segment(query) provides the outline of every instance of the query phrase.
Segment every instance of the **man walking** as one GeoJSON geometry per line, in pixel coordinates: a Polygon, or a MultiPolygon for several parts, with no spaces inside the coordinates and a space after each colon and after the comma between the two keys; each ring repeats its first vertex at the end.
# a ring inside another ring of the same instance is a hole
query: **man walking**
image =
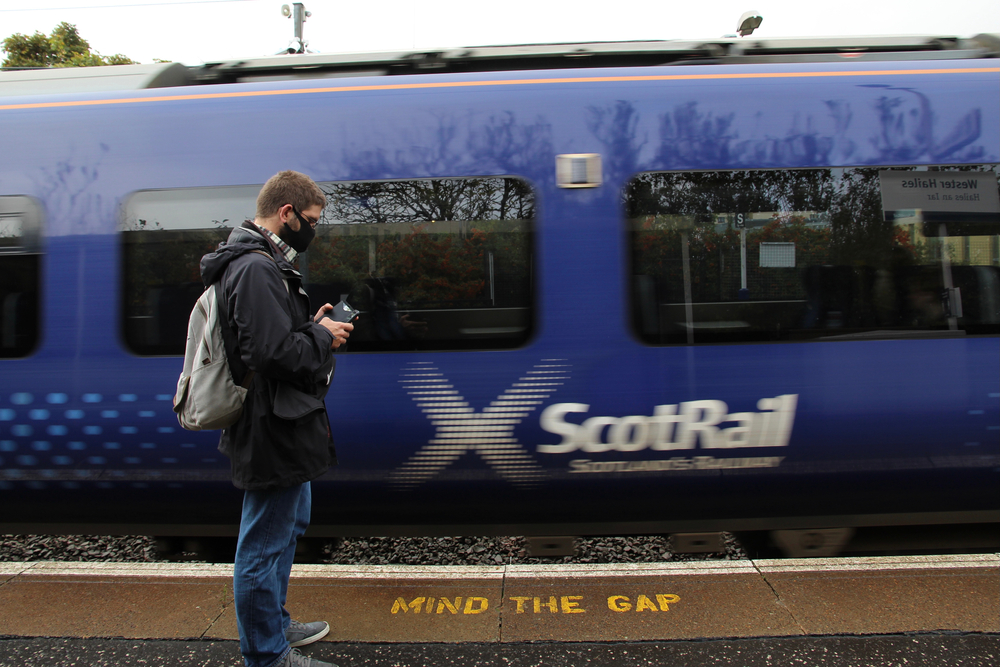
{"type": "Polygon", "coordinates": [[[309,245],[326,202],[324,193],[307,175],[285,170],[268,179],[258,195],[255,220],[234,229],[225,243],[201,260],[202,279],[207,286],[221,279],[225,300],[223,307],[230,334],[225,344],[235,381],[242,381],[253,371],[241,418],[222,432],[219,449],[230,458],[233,483],[245,491],[234,572],[234,594],[241,649],[247,667],[331,667],[328,663],[304,657],[294,648],[316,642],[330,631],[326,622],[302,623],[292,620],[284,607],[296,543],[309,525],[311,509],[311,482],[337,461],[324,400],[334,371],[333,351],[345,342],[354,326],[322,317],[332,306],[326,303],[315,316],[310,316],[308,299],[293,262],[309,245]]]}

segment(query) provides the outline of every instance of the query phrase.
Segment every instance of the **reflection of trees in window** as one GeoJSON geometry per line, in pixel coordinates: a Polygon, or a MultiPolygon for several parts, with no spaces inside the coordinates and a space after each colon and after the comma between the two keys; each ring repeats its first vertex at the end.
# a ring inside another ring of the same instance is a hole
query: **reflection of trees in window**
{"type": "MultiPolygon", "coordinates": [[[[633,257],[635,274],[657,276],[658,289],[669,301],[683,301],[682,243],[688,243],[691,298],[695,301],[715,301],[736,300],[741,285],[740,240],[736,216],[742,213],[748,221],[747,248],[758,249],[761,242],[795,242],[797,256],[802,260],[822,263],[827,260],[830,230],[794,212],[819,212],[828,208],[833,186],[829,172],[740,171],[661,174],[643,174],[634,180],[626,192],[624,205],[628,216],[634,222],[633,257]],[[769,216],[750,221],[750,213],[769,212],[769,216]]],[[[754,298],[802,297],[801,282],[792,270],[760,270],[758,251],[747,253],[748,281],[756,288],[754,298]]]]}
{"type": "MultiPolygon", "coordinates": [[[[530,226],[535,204],[531,188],[512,177],[365,183],[320,183],[329,200],[315,240],[298,264],[314,307],[350,295],[351,303],[369,313],[366,323],[361,321],[352,342],[373,336],[370,312],[378,305],[393,314],[382,319],[385,323],[400,322],[407,312],[445,309],[456,313],[437,322],[429,315],[396,327],[399,338],[417,332],[442,350],[469,347],[510,347],[523,341],[530,326],[530,226]],[[485,317],[482,311],[508,308],[516,312],[485,317]],[[477,311],[467,316],[458,313],[459,308],[477,311]]],[[[199,260],[228,237],[233,220],[240,220],[254,188],[163,191],[137,195],[129,203],[121,223],[123,248],[123,325],[128,348],[140,354],[182,354],[188,315],[202,288],[199,260]],[[196,218],[204,203],[214,219],[202,222],[196,218]]],[[[403,349],[405,341],[399,345],[367,349],[403,349]]]]}
{"type": "MultiPolygon", "coordinates": [[[[834,263],[887,268],[893,262],[903,258],[899,255],[894,259],[892,249],[897,242],[903,242],[902,238],[896,239],[894,222],[883,215],[878,169],[844,169],[838,179],[836,196],[830,201],[831,237],[832,259],[834,263]]],[[[912,252],[913,248],[908,243],[907,250],[912,252]]],[[[912,254],[906,258],[912,260],[912,254]]]]}
{"type": "Polygon", "coordinates": [[[497,305],[498,287],[503,301],[514,301],[523,306],[529,279],[529,251],[523,222],[534,217],[534,198],[530,188],[522,181],[506,178],[452,179],[322,185],[329,198],[320,232],[322,241],[309,250],[309,279],[311,283],[336,283],[353,288],[372,277],[391,279],[401,307],[454,307],[462,305],[497,305]]]}
{"type": "Polygon", "coordinates": [[[328,204],[322,221],[342,224],[370,224],[421,223],[433,221],[530,219],[534,214],[534,200],[530,189],[523,181],[501,178],[446,179],[348,184],[344,185],[330,184],[322,186],[328,197],[328,204]]]}
{"type": "Polygon", "coordinates": [[[329,199],[317,237],[307,253],[307,289],[316,306],[348,296],[349,303],[363,311],[351,339],[352,350],[445,349],[508,347],[524,341],[530,326],[531,272],[531,224],[535,209],[534,195],[526,183],[512,178],[478,178],[320,184],[329,199]]]}
{"type": "Polygon", "coordinates": [[[483,259],[488,236],[482,229],[476,229],[459,239],[446,234],[426,234],[417,229],[413,234],[400,235],[386,240],[379,244],[378,252],[382,269],[378,275],[399,277],[399,300],[403,305],[444,306],[470,302],[482,295],[486,282],[483,259]]]}
{"type": "Polygon", "coordinates": [[[216,249],[219,244],[227,239],[231,229],[225,226],[228,221],[211,221],[212,227],[197,229],[170,229],[171,223],[136,218],[124,221],[122,233],[124,288],[123,311],[126,342],[133,351],[143,354],[177,354],[183,352],[188,315],[203,288],[200,273],[200,263],[202,256],[216,249]]]}
{"type": "MultiPolygon", "coordinates": [[[[363,148],[351,146],[336,155],[329,154],[310,167],[310,173],[321,175],[321,181],[377,181],[388,178],[393,174],[409,174],[416,178],[443,178],[450,174],[518,174],[533,170],[535,166],[552,158],[552,125],[541,115],[526,123],[511,112],[498,112],[485,117],[478,115],[435,114],[416,125],[399,126],[397,134],[385,134],[385,128],[380,128],[376,134],[386,139],[381,145],[366,143],[363,148]]],[[[555,175],[543,170],[541,178],[544,184],[555,175]]]]}
{"type": "MultiPolygon", "coordinates": [[[[989,314],[991,299],[1000,299],[997,271],[951,271],[950,265],[1000,264],[987,237],[982,242],[957,237],[962,226],[954,225],[947,239],[926,238],[917,212],[884,213],[878,167],[816,170],[653,173],[637,176],[624,193],[623,206],[632,225],[632,253],[636,287],[637,325],[659,342],[725,341],[784,339],[791,331],[834,329],[859,331],[883,328],[956,328],[956,318],[947,319],[951,304],[942,302],[945,286],[961,283],[966,306],[965,328],[1000,322],[1000,313],[989,314]],[[794,243],[794,267],[761,266],[762,243],[794,243]],[[745,222],[746,260],[741,257],[741,234],[735,221],[741,214],[745,222]],[[741,271],[746,270],[748,293],[741,294],[741,271]]],[[[950,171],[994,169],[988,166],[931,168],[950,171]]]]}
{"type": "Polygon", "coordinates": [[[26,357],[33,351],[40,339],[40,308],[41,210],[37,203],[28,197],[16,196],[0,197],[0,358],[26,357]]]}
{"type": "Polygon", "coordinates": [[[735,114],[730,113],[721,117],[699,111],[695,102],[689,102],[676,106],[673,111],[662,114],[659,121],[660,143],[656,158],[659,163],[669,165],[685,164],[695,169],[700,166],[724,163],[730,152],[730,145],[737,136],[731,129],[735,114]]]}
{"type": "Polygon", "coordinates": [[[881,132],[871,140],[884,163],[897,163],[908,162],[922,157],[937,161],[963,161],[982,160],[985,154],[984,147],[974,145],[974,141],[981,138],[981,110],[977,108],[968,112],[954,124],[945,134],[940,126],[936,133],[932,101],[924,94],[912,89],[883,86],[887,94],[874,101],[874,108],[879,117],[881,132]]]}
{"type": "Polygon", "coordinates": [[[205,229],[164,229],[160,223],[140,219],[128,225],[122,235],[126,281],[126,299],[128,316],[149,315],[148,290],[162,285],[201,284],[200,263],[202,256],[216,249],[219,243],[225,241],[231,230],[227,228],[205,229]]]}
{"type": "Polygon", "coordinates": [[[352,285],[359,283],[368,275],[369,257],[369,240],[367,236],[356,234],[340,234],[336,228],[330,225],[318,225],[317,236],[310,246],[306,255],[308,262],[308,282],[338,286],[338,293],[347,293],[352,285]]]}
{"type": "MultiPolygon", "coordinates": [[[[741,285],[740,232],[733,227],[710,224],[697,225],[688,230],[662,228],[654,217],[637,222],[633,232],[634,273],[641,275],[656,276],[662,294],[668,301],[683,301],[684,276],[681,255],[683,242],[688,242],[690,280],[692,288],[692,300],[697,302],[737,300],[741,285]]],[[[774,216],[764,226],[747,231],[747,269],[752,298],[802,298],[804,289],[800,278],[793,269],[761,269],[759,262],[760,243],[787,242],[795,243],[795,256],[798,263],[825,264],[829,262],[830,229],[807,226],[804,216],[774,216]]]]}
{"type": "Polygon", "coordinates": [[[761,170],[759,171],[656,173],[643,174],[634,179],[625,193],[625,206],[628,217],[633,218],[643,215],[658,214],[695,216],[700,223],[715,222],[716,215],[743,212],[826,210],[833,193],[832,175],[829,170],[789,171],[783,170],[761,170]]]}
{"type": "Polygon", "coordinates": [[[637,157],[646,141],[638,138],[638,126],[639,116],[634,104],[619,99],[612,107],[601,107],[591,106],[586,109],[586,119],[587,128],[602,145],[602,154],[604,158],[604,167],[608,180],[616,181],[636,172],[637,157]]]}

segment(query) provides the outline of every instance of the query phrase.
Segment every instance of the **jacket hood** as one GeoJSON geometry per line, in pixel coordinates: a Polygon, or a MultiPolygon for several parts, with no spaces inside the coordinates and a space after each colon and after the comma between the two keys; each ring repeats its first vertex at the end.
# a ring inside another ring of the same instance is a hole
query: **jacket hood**
{"type": "Polygon", "coordinates": [[[202,257],[200,266],[202,281],[206,287],[220,279],[228,264],[237,258],[249,252],[261,250],[272,254],[270,245],[263,235],[246,223],[241,226],[234,228],[225,242],[219,244],[218,248],[202,257]]]}

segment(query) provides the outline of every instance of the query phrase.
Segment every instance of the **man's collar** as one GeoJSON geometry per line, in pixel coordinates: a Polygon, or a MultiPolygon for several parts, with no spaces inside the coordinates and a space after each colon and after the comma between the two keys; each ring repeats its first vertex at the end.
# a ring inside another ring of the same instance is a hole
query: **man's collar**
{"type": "Polygon", "coordinates": [[[270,230],[253,222],[254,227],[262,232],[265,237],[272,242],[290,264],[293,264],[298,255],[297,251],[293,249],[281,240],[279,236],[270,230]]]}

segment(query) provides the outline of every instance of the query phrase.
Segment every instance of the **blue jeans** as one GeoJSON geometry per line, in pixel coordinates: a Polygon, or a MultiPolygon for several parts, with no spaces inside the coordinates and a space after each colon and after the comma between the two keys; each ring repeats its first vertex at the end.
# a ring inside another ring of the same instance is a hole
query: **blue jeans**
{"type": "Polygon", "coordinates": [[[291,650],[285,636],[291,618],[285,607],[289,578],[297,541],[308,527],[311,510],[311,482],[292,487],[266,491],[245,491],[239,537],[234,566],[234,596],[241,651],[247,667],[267,667],[280,661],[291,650]]]}

